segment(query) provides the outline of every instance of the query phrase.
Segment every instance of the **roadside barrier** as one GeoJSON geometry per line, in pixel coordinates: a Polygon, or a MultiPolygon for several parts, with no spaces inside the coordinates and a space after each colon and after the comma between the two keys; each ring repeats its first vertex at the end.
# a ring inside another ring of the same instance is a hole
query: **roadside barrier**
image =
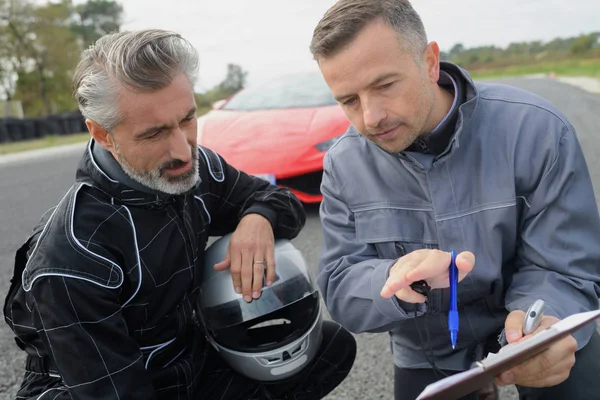
{"type": "Polygon", "coordinates": [[[82,114],[78,111],[64,113],[38,118],[26,118],[22,119],[16,118],[0,118],[0,143],[16,142],[41,138],[50,135],[63,135],[83,132],[87,131],[82,114]]]}

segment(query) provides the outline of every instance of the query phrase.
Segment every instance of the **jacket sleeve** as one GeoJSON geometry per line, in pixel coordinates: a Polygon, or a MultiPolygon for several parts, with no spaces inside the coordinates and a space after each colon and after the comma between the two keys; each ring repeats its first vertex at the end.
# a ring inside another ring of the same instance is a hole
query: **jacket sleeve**
{"type": "MultiPolygon", "coordinates": [[[[362,242],[357,238],[353,213],[343,199],[339,182],[335,180],[331,159],[327,154],[324,161],[324,170],[321,188],[323,199],[320,210],[324,241],[320,261],[317,281],[327,307],[333,319],[353,333],[370,332],[385,332],[396,326],[401,321],[414,317],[413,312],[415,305],[400,301],[394,296],[389,299],[381,297],[380,292],[388,277],[390,268],[397,260],[387,259],[380,259],[374,246],[370,244],[362,242]]],[[[423,314],[426,308],[425,304],[418,304],[417,315],[423,314]]]]}
{"type": "MultiPolygon", "coordinates": [[[[562,319],[575,313],[598,309],[600,274],[600,247],[597,242],[600,237],[600,221],[591,180],[583,153],[572,127],[566,127],[556,142],[554,149],[544,156],[546,162],[536,186],[527,199],[520,232],[520,245],[517,250],[516,269],[506,295],[506,306],[509,311],[526,310],[538,297],[546,302],[545,314],[562,319]]],[[[586,344],[595,328],[593,324],[589,324],[574,334],[580,348],[586,344]]]]}
{"type": "Polygon", "coordinates": [[[52,355],[56,367],[73,400],[102,399],[128,400],[153,398],[153,391],[150,380],[145,369],[140,348],[129,335],[117,299],[116,289],[108,289],[86,280],[55,274],[38,278],[29,292],[34,326],[40,333],[48,354],[52,355]]]}
{"type": "Polygon", "coordinates": [[[212,222],[210,236],[219,236],[234,231],[242,217],[253,213],[262,215],[270,222],[276,238],[294,239],[303,227],[306,220],[306,215],[302,204],[290,190],[272,185],[263,179],[250,175],[231,166],[218,154],[206,148],[200,148],[208,163],[210,186],[210,193],[214,207],[211,213],[212,222]]]}

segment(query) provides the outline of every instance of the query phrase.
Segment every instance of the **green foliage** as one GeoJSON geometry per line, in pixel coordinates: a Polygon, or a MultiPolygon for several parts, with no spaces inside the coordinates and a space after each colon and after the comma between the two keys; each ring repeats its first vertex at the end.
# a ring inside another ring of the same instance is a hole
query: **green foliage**
{"type": "Polygon", "coordinates": [[[474,79],[486,79],[525,75],[542,73],[547,74],[553,73],[557,76],[587,76],[600,78],[600,58],[581,59],[572,57],[558,60],[533,62],[529,64],[498,67],[482,68],[470,71],[471,75],[474,79]]]}
{"type": "MultiPolygon", "coordinates": [[[[0,0],[0,99],[20,101],[26,117],[34,117],[74,110],[76,106],[71,90],[72,75],[83,51],[103,35],[120,30],[123,17],[123,7],[115,0],[88,0],[84,3],[74,4],[72,0],[65,0],[43,3],[32,0],[0,0]]],[[[200,115],[210,110],[215,102],[227,98],[242,88],[246,81],[247,73],[238,65],[229,63],[225,79],[216,86],[205,93],[197,93],[196,98],[200,115]]]]}
{"type": "Polygon", "coordinates": [[[201,115],[211,110],[215,102],[225,99],[229,97],[244,87],[247,77],[247,72],[242,69],[241,66],[234,64],[228,64],[226,76],[224,80],[213,88],[202,94],[198,93],[196,95],[196,100],[198,108],[198,114],[201,115]]]}
{"type": "Polygon", "coordinates": [[[83,40],[83,46],[87,48],[103,35],[113,32],[119,32],[122,20],[123,7],[119,4],[109,0],[89,0],[85,3],[75,6],[74,10],[76,17],[70,26],[71,30],[83,40]]]}
{"type": "Polygon", "coordinates": [[[226,77],[214,90],[222,96],[227,97],[241,89],[244,85],[246,81],[247,76],[247,72],[243,71],[241,67],[235,64],[227,64],[227,73],[226,77]]]}
{"type": "Polygon", "coordinates": [[[76,106],[71,94],[71,81],[73,72],[79,60],[82,50],[106,33],[120,30],[122,7],[113,0],[89,0],[85,3],[76,5],[70,0],[40,4],[31,0],[0,0],[0,91],[8,100],[21,100],[26,117],[34,117],[74,110],[76,106]]]}
{"type": "Polygon", "coordinates": [[[600,37],[600,34],[594,35],[593,33],[588,35],[582,35],[576,39],[574,41],[571,45],[570,48],[571,53],[575,55],[584,55],[590,52],[598,41],[598,37],[600,37]]]}
{"type": "Polygon", "coordinates": [[[34,8],[19,21],[19,26],[15,24],[13,32],[24,51],[17,74],[18,78],[14,98],[22,101],[26,116],[39,116],[73,109],[75,103],[68,97],[63,95],[70,85],[70,75],[79,58],[80,50],[77,39],[69,29],[64,27],[63,23],[71,17],[71,10],[65,2],[56,4],[48,4],[34,8]],[[27,68],[27,63],[31,64],[31,68],[27,68]]]}
{"type": "Polygon", "coordinates": [[[552,63],[559,63],[563,65],[574,60],[594,60],[596,67],[600,69],[600,32],[594,32],[589,34],[568,38],[557,38],[546,43],[538,41],[510,43],[505,49],[495,46],[483,46],[471,48],[466,48],[460,43],[454,45],[449,52],[441,54],[442,59],[454,62],[474,73],[494,71],[522,69],[527,66],[529,69],[538,70],[552,63]]]}

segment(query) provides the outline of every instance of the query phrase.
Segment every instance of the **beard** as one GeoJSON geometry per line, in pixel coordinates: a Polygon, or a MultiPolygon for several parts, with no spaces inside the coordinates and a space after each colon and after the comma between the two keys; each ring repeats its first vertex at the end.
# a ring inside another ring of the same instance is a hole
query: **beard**
{"type": "Polygon", "coordinates": [[[434,109],[436,101],[433,91],[427,85],[424,80],[419,90],[417,113],[413,117],[409,122],[398,118],[388,119],[383,120],[375,127],[366,129],[365,136],[379,147],[391,153],[398,153],[404,151],[420,137],[428,133],[426,127],[434,109]],[[392,140],[383,140],[376,135],[388,131],[392,129],[398,129],[401,131],[396,133],[396,137],[392,140]]]}
{"type": "Polygon", "coordinates": [[[175,176],[171,176],[166,173],[167,169],[185,165],[183,161],[176,159],[171,160],[160,165],[154,169],[149,171],[138,170],[129,164],[121,152],[117,143],[115,141],[114,146],[115,152],[117,156],[117,160],[126,174],[132,179],[141,184],[151,189],[164,193],[175,195],[181,194],[186,192],[193,188],[197,183],[199,179],[198,170],[199,170],[198,151],[190,147],[192,158],[192,168],[188,171],[180,175],[175,176]]]}
{"type": "Polygon", "coordinates": [[[409,147],[421,134],[421,131],[398,120],[387,120],[374,128],[368,128],[366,131],[366,137],[378,146],[391,153],[397,153],[402,151],[409,147]],[[394,140],[385,141],[380,139],[377,134],[391,130],[392,129],[401,129],[403,132],[397,134],[394,140]]]}

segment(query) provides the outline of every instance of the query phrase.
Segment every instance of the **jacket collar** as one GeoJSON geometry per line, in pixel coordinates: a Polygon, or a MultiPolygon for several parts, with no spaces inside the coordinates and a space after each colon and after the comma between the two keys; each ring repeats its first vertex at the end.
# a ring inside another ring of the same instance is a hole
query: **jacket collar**
{"type": "Polygon", "coordinates": [[[454,147],[459,147],[461,137],[463,132],[468,129],[468,126],[474,115],[479,101],[479,92],[468,72],[457,65],[446,61],[440,61],[440,69],[445,71],[455,76],[459,76],[464,79],[466,96],[465,102],[459,107],[458,118],[454,134],[447,148],[440,157],[450,151],[454,147]]]}
{"type": "Polygon", "coordinates": [[[106,193],[119,203],[130,205],[146,205],[154,207],[159,207],[175,201],[178,196],[183,196],[186,194],[178,195],[173,195],[160,192],[146,187],[127,176],[118,163],[111,154],[102,148],[98,149],[99,145],[92,139],[90,139],[79,164],[76,175],[77,182],[85,182],[94,186],[106,193]]]}
{"type": "MultiPolygon", "coordinates": [[[[446,147],[438,155],[432,155],[431,163],[433,163],[446,157],[456,148],[460,147],[460,143],[461,137],[464,137],[464,132],[468,130],[469,124],[475,113],[479,99],[479,92],[469,73],[457,65],[446,61],[440,61],[440,70],[445,72],[458,79],[462,79],[465,100],[458,108],[458,115],[452,135],[446,147]]],[[[422,168],[429,169],[407,154],[410,148],[406,150],[395,154],[400,157],[406,159],[412,163],[415,162],[422,168]]]]}

